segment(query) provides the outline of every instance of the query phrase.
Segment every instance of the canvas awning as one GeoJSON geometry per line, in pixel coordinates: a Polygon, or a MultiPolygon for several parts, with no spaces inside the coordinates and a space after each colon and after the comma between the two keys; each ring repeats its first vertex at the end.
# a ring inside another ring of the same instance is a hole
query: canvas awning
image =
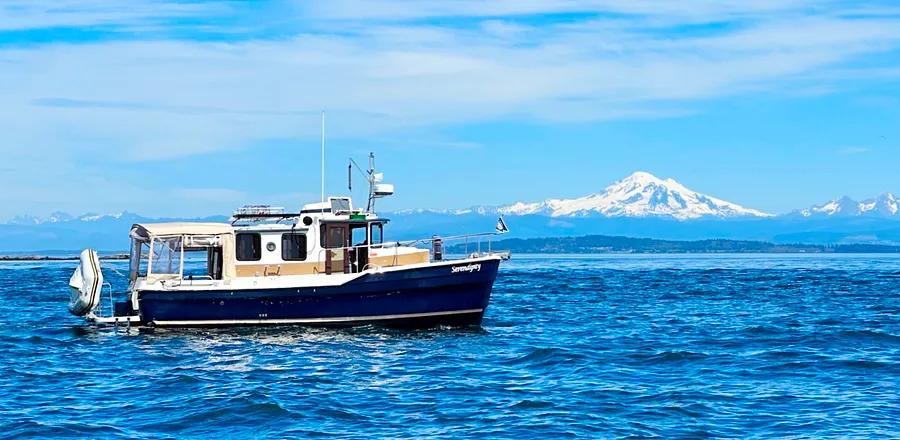
{"type": "Polygon", "coordinates": [[[230,224],[224,223],[177,222],[171,222],[167,223],[133,224],[131,231],[131,237],[138,239],[148,239],[154,237],[186,235],[211,235],[234,234],[234,229],[230,224]]]}
{"type": "Polygon", "coordinates": [[[175,237],[187,237],[187,244],[179,238],[177,240],[177,246],[195,246],[200,243],[214,244],[222,249],[222,278],[227,283],[236,277],[235,258],[235,245],[234,228],[228,223],[175,222],[168,223],[134,224],[129,235],[138,242],[149,242],[153,240],[176,240],[175,237]],[[190,237],[203,238],[199,240],[191,240],[190,237]]]}

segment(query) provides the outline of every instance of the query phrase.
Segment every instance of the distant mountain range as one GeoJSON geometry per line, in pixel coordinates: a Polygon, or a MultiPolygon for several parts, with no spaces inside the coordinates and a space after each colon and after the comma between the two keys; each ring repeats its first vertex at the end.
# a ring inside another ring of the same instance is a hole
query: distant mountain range
{"type": "MultiPolygon", "coordinates": [[[[690,241],[659,240],[655,239],[594,235],[589,236],[536,238],[522,239],[517,238],[500,240],[493,243],[493,249],[510,251],[514,253],[529,253],[552,254],[556,253],[573,254],[612,253],[896,253],[900,252],[900,246],[856,244],[830,246],[809,244],[779,244],[761,241],[711,239],[690,241]]],[[[472,250],[472,246],[458,244],[448,248],[447,252],[463,254],[472,250]]]]}
{"type": "Polygon", "coordinates": [[[832,200],[824,204],[815,206],[795,212],[805,217],[856,216],[884,217],[889,218],[900,217],[900,201],[891,193],[884,193],[875,198],[866,200],[859,202],[845,196],[839,199],[832,200]]]}
{"type": "Polygon", "coordinates": [[[62,223],[75,221],[86,222],[95,222],[110,219],[116,219],[132,217],[143,218],[143,217],[125,211],[121,213],[113,214],[101,214],[89,213],[77,217],[61,211],[55,211],[48,216],[43,218],[27,215],[20,215],[13,218],[6,223],[12,225],[36,225],[62,223]]]}
{"type": "Polygon", "coordinates": [[[407,215],[427,213],[453,215],[502,215],[515,216],[538,215],[551,217],[666,218],[685,221],[703,219],[733,219],[768,218],[792,216],[815,217],[846,216],[858,216],[892,218],[900,219],[900,200],[890,193],[884,193],[875,198],[859,202],[846,197],[776,216],[759,210],[746,207],[689,189],[671,178],[662,179],[646,172],[638,171],[607,187],[601,192],[572,199],[549,199],[538,202],[519,202],[498,206],[486,206],[482,205],[459,209],[411,209],[395,211],[394,214],[407,215]]]}
{"type": "MultiPolygon", "coordinates": [[[[725,239],[770,241],[776,243],[842,244],[854,243],[900,245],[900,201],[891,192],[859,202],[845,197],[777,216],[692,190],[672,179],[662,179],[645,172],[636,172],[596,193],[572,199],[550,199],[538,202],[519,202],[498,206],[477,206],[460,209],[415,209],[382,213],[393,220],[386,237],[401,240],[425,237],[438,233],[446,236],[492,229],[497,215],[505,215],[513,237],[524,238],[574,236],[597,234],[675,240],[725,239]]],[[[229,217],[222,215],[191,219],[181,218],[151,218],[132,213],[72,215],[56,211],[48,217],[19,216],[0,226],[0,251],[72,250],[90,246],[107,251],[127,250],[130,224],[142,222],[192,220],[203,221],[227,221],[229,217]]]]}
{"type": "Polygon", "coordinates": [[[856,243],[894,245],[900,243],[900,216],[897,199],[889,193],[861,202],[852,201],[846,197],[820,205],[776,215],[747,207],[692,190],[672,179],[662,179],[645,172],[636,172],[596,193],[572,199],[550,199],[539,202],[519,202],[498,206],[477,206],[461,209],[436,210],[422,209],[397,211],[389,214],[403,232],[419,236],[429,236],[434,230],[450,235],[489,228],[495,215],[504,215],[515,237],[523,238],[574,236],[594,234],[677,240],[727,239],[769,241],[776,243],[844,244],[856,243]]]}

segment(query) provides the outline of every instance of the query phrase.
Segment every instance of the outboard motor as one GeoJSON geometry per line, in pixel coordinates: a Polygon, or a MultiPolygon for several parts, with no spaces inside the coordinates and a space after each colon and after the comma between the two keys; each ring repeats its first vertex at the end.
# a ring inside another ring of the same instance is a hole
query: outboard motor
{"type": "Polygon", "coordinates": [[[84,249],[80,255],[80,263],[70,279],[69,283],[71,294],[70,300],[68,308],[71,313],[77,316],[83,316],[89,313],[99,305],[103,282],[103,276],[101,271],[99,258],[95,250],[89,249],[84,249]]]}

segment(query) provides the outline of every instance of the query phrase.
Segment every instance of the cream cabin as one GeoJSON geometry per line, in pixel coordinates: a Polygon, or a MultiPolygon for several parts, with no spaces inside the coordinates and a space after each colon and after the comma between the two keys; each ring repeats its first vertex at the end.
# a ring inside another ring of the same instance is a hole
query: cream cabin
{"type": "Polygon", "coordinates": [[[263,207],[245,207],[234,214],[235,250],[236,277],[278,276],[343,273],[356,273],[370,268],[389,267],[429,262],[429,250],[406,246],[384,240],[384,228],[388,220],[352,207],[351,198],[329,198],[328,202],[305,205],[298,214],[285,214],[277,208],[263,207]]]}

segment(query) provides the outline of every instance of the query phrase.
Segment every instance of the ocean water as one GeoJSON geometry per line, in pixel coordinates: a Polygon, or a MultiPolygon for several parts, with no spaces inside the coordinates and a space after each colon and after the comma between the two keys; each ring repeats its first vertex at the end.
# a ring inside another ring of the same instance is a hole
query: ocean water
{"type": "MultiPolygon", "coordinates": [[[[900,256],[868,255],[667,255],[611,256],[517,256],[502,267],[482,328],[401,331],[370,327],[342,330],[301,328],[133,332],[91,328],[66,312],[67,281],[76,262],[0,263],[0,437],[154,438],[271,437],[419,438],[461,436],[506,438],[571,437],[900,437],[900,256]]],[[[104,262],[106,276],[118,286],[124,281],[108,267],[125,268],[125,262],[104,262]]]]}

